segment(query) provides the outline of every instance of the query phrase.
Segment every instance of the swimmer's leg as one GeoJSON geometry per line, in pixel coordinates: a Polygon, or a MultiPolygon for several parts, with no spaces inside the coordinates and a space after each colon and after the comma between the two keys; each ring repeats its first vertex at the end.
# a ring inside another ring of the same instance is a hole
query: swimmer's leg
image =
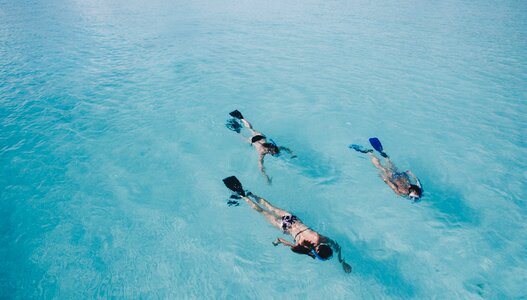
{"type": "Polygon", "coordinates": [[[390,170],[391,170],[391,172],[395,173],[397,172],[397,168],[396,167],[393,163],[389,157],[386,157],[385,160],[386,168],[390,170]]]}
{"type": "Polygon", "coordinates": [[[370,155],[371,161],[374,166],[380,170],[384,171],[384,168],[381,163],[379,159],[380,158],[377,158],[374,154],[370,153],[370,155]]]}
{"type": "Polygon", "coordinates": [[[390,171],[389,169],[383,166],[382,165],[379,159],[372,153],[370,153],[371,160],[373,165],[382,172],[381,173],[381,174],[383,178],[388,177],[389,177],[390,171]]]}
{"type": "Polygon", "coordinates": [[[372,154],[370,154],[371,156],[372,162],[376,168],[378,168],[381,172],[380,176],[387,185],[397,194],[399,194],[398,188],[397,185],[392,182],[393,176],[392,170],[382,166],[379,159],[372,154]]]}
{"type": "Polygon", "coordinates": [[[279,208],[272,205],[266,200],[265,199],[253,194],[252,194],[248,196],[253,196],[254,198],[258,200],[258,202],[270,211],[280,217],[291,214],[289,212],[279,208]]]}
{"type": "Polygon", "coordinates": [[[270,223],[275,227],[279,229],[281,229],[281,219],[273,215],[267,211],[262,209],[261,207],[252,201],[249,197],[245,196],[243,197],[242,197],[252,208],[264,216],[268,221],[270,223]]]}
{"type": "Polygon", "coordinates": [[[251,123],[245,119],[241,119],[241,121],[248,130],[250,130],[253,136],[256,135],[260,135],[262,134],[258,132],[253,129],[253,127],[251,123]]]}

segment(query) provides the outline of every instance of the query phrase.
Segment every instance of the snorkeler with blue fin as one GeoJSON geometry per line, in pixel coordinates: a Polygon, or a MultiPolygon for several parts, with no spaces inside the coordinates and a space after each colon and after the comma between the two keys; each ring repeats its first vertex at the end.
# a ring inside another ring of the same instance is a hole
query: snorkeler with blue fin
{"type": "Polygon", "coordinates": [[[375,137],[368,139],[373,149],[369,149],[354,143],[348,147],[361,153],[366,153],[370,155],[373,165],[380,170],[382,179],[397,195],[406,196],[415,202],[421,198],[422,194],[422,187],[418,178],[409,170],[400,173],[389,157],[384,151],[383,147],[379,139],[375,137]],[[385,162],[384,166],[381,164],[380,159],[375,156],[373,148],[384,158],[385,162]],[[414,183],[411,182],[410,177],[412,178],[414,183]]]}
{"type": "Polygon", "coordinates": [[[335,242],[329,238],[321,235],[305,225],[294,215],[286,211],[272,205],[266,200],[250,192],[244,190],[242,184],[234,175],[223,179],[224,184],[232,191],[240,197],[255,210],[261,214],[275,227],[283,231],[283,233],[288,234],[293,238],[294,244],[282,238],[277,238],[273,243],[274,246],[282,244],[290,248],[295,253],[307,255],[313,258],[322,261],[328,260],[332,257],[334,249],[338,254],[337,257],[343,268],[346,273],[350,273],[352,268],[341,258],[341,247],[335,242]]]}
{"type": "Polygon", "coordinates": [[[228,114],[233,118],[227,121],[226,125],[229,129],[238,133],[241,133],[242,125],[237,121],[239,120],[243,125],[246,128],[251,132],[251,137],[246,140],[253,146],[254,146],[258,153],[259,154],[258,161],[259,168],[262,174],[270,185],[272,179],[266,174],[264,166],[264,159],[265,155],[269,154],[276,157],[280,155],[282,151],[288,153],[292,159],[296,157],[289,148],[281,146],[277,146],[275,142],[270,138],[268,143],[266,136],[259,132],[254,129],[251,123],[248,122],[243,116],[240,111],[234,110],[228,114]]]}

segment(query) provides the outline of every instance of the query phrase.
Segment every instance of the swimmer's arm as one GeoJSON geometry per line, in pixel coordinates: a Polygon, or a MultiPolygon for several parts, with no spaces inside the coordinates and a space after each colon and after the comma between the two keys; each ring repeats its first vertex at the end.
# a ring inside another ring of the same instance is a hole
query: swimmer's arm
{"type": "Polygon", "coordinates": [[[258,161],[260,171],[264,177],[266,177],[268,183],[270,184],[271,182],[271,178],[266,174],[264,164],[264,155],[260,154],[258,161]]]}
{"type": "Polygon", "coordinates": [[[385,182],[395,193],[400,194],[398,190],[398,187],[392,182],[387,178],[383,176],[382,178],[385,182]]]}
{"type": "Polygon", "coordinates": [[[264,163],[264,155],[260,154],[258,160],[259,168],[261,172],[264,176],[266,176],[265,172],[264,163]]]}
{"type": "Polygon", "coordinates": [[[343,269],[346,273],[350,273],[352,269],[352,267],[348,264],[346,263],[341,254],[342,250],[339,244],[336,242],[327,237],[324,237],[325,241],[329,243],[334,250],[338,254],[337,256],[338,260],[341,264],[343,268],[343,269]]]}
{"type": "Polygon", "coordinates": [[[281,238],[277,238],[273,243],[274,246],[277,246],[278,244],[282,244],[289,247],[294,252],[298,254],[304,254],[309,256],[313,258],[315,258],[315,254],[311,253],[309,249],[301,245],[297,244],[295,245],[286,240],[281,238]]]}
{"type": "Polygon", "coordinates": [[[274,246],[276,246],[280,244],[282,244],[291,248],[295,246],[295,245],[286,240],[281,238],[277,238],[273,243],[274,246]]]}

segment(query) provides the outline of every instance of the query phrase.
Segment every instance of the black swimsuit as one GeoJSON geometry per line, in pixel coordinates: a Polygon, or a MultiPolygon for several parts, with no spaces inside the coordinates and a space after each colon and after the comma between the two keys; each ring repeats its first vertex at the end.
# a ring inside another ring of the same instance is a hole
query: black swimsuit
{"type": "Polygon", "coordinates": [[[251,138],[251,143],[254,143],[259,141],[263,139],[266,139],[266,137],[262,135],[256,135],[251,138]]]}

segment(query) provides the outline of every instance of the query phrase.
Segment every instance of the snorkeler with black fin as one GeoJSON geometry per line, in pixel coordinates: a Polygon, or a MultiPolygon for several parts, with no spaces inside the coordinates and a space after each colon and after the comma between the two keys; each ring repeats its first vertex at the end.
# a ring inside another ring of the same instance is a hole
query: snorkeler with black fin
{"type": "Polygon", "coordinates": [[[307,255],[313,258],[322,261],[327,261],[332,257],[333,251],[337,252],[338,260],[346,273],[350,273],[352,269],[350,265],[345,262],[341,255],[341,247],[334,241],[329,238],[322,235],[303,224],[301,220],[293,214],[272,205],[266,200],[248,191],[244,190],[239,180],[234,176],[230,176],[222,180],[226,186],[240,197],[255,210],[261,214],[275,227],[283,231],[283,233],[291,235],[294,241],[294,244],[282,238],[277,238],[273,243],[274,246],[282,244],[290,248],[295,253],[307,255]]]}
{"type": "Polygon", "coordinates": [[[397,168],[393,163],[389,157],[384,151],[383,147],[379,139],[375,137],[369,139],[370,143],[375,150],[384,158],[385,163],[384,167],[381,163],[380,159],[375,156],[373,149],[368,149],[362,146],[355,144],[350,145],[349,148],[350,148],[361,153],[366,153],[370,155],[373,165],[380,170],[382,179],[397,195],[406,196],[415,202],[421,198],[422,194],[422,187],[418,178],[409,170],[405,172],[399,172],[397,168]],[[412,178],[414,183],[411,182],[410,177],[412,178]]]}
{"type": "Polygon", "coordinates": [[[254,129],[251,123],[249,123],[237,109],[229,113],[234,119],[229,120],[227,124],[228,128],[238,133],[241,131],[241,126],[237,120],[239,120],[243,125],[246,128],[251,132],[251,138],[247,139],[250,144],[255,147],[259,155],[258,160],[259,168],[262,174],[266,179],[269,185],[271,182],[271,178],[266,174],[264,164],[264,159],[265,155],[269,154],[276,157],[280,155],[283,151],[284,152],[288,153],[292,159],[296,157],[290,149],[286,147],[281,146],[277,146],[275,142],[270,138],[268,143],[266,136],[259,132],[254,129]]]}

